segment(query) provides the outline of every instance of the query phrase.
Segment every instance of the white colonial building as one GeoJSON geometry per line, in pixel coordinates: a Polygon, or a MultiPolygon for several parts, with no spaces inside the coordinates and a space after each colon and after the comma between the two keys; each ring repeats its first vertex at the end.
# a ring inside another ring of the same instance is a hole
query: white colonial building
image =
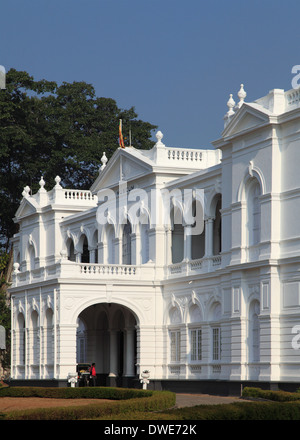
{"type": "Polygon", "coordinates": [[[57,176],[53,190],[46,192],[42,177],[39,191],[32,196],[27,186],[14,220],[19,224],[19,232],[13,237],[14,271],[11,289],[12,329],[11,383],[42,381],[66,385],[68,376],[80,362],[96,363],[99,384],[136,385],[143,370],[150,370],[150,382],[154,387],[171,388],[180,385],[203,391],[208,384],[239,385],[258,381],[263,384],[300,383],[300,352],[298,348],[300,317],[300,91],[276,89],[252,103],[244,102],[246,94],[241,86],[237,105],[230,96],[222,137],[213,143],[214,149],[169,148],[162,143],[162,134],[158,131],[156,145],[150,150],[138,150],[133,147],[119,148],[108,162],[104,154],[99,176],[89,191],[63,189],[57,176]],[[204,218],[204,227],[196,233],[194,214],[204,218]]]}

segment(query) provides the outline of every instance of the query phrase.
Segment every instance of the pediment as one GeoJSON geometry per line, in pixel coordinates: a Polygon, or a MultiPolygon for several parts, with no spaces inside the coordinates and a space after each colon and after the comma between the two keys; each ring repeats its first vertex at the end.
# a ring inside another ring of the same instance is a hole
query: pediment
{"type": "Polygon", "coordinates": [[[90,189],[92,192],[96,192],[101,189],[106,188],[111,188],[118,185],[120,180],[129,181],[148,174],[152,171],[152,166],[151,161],[147,158],[143,159],[141,155],[133,154],[126,150],[133,147],[128,147],[126,148],[117,150],[108,162],[106,167],[100,172],[98,177],[90,189]]]}
{"type": "Polygon", "coordinates": [[[36,203],[34,199],[27,197],[29,198],[23,198],[17,211],[15,215],[15,216],[17,219],[31,215],[36,213],[38,208],[37,204],[36,203]]]}
{"type": "Polygon", "coordinates": [[[227,126],[222,133],[222,137],[230,137],[235,135],[258,127],[264,125],[269,122],[269,117],[272,116],[272,113],[264,108],[258,105],[245,103],[237,112],[232,118],[227,126]]]}

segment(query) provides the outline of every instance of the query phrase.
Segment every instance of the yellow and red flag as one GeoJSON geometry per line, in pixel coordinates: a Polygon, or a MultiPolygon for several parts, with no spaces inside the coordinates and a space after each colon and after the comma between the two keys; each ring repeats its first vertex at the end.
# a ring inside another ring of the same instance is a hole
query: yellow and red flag
{"type": "Polygon", "coordinates": [[[120,119],[119,128],[119,144],[121,148],[125,148],[122,132],[122,119],[120,119]]]}

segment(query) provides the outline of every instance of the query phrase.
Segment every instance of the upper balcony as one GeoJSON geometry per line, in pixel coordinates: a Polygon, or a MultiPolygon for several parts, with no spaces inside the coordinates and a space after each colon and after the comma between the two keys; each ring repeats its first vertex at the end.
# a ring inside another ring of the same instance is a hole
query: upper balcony
{"type": "Polygon", "coordinates": [[[209,273],[221,268],[222,260],[221,254],[207,258],[203,258],[194,260],[189,260],[183,261],[179,263],[172,264],[167,267],[167,271],[166,278],[168,279],[172,279],[181,277],[197,275],[201,275],[209,273]]]}
{"type": "Polygon", "coordinates": [[[194,260],[188,260],[173,264],[168,265],[165,269],[157,266],[151,262],[141,265],[111,264],[81,263],[74,262],[64,259],[60,260],[58,263],[29,270],[19,271],[19,265],[14,263],[14,269],[12,277],[12,288],[59,279],[61,281],[69,282],[80,281],[96,281],[100,283],[113,282],[111,281],[134,282],[148,282],[177,279],[195,275],[203,275],[221,268],[221,255],[194,260]]]}
{"type": "Polygon", "coordinates": [[[162,269],[158,268],[152,263],[141,265],[109,264],[78,263],[63,259],[55,264],[34,269],[20,272],[18,268],[19,264],[14,264],[14,271],[12,275],[12,288],[59,279],[61,281],[96,281],[102,283],[110,282],[114,281],[141,282],[153,281],[162,279],[162,269]]]}

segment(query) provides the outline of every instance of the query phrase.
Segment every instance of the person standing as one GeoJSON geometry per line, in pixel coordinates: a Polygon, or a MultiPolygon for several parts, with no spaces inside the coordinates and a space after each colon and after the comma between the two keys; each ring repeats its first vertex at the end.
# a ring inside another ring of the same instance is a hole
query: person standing
{"type": "Polygon", "coordinates": [[[90,377],[92,380],[92,381],[94,388],[96,385],[96,377],[97,379],[96,372],[95,363],[92,363],[92,366],[90,368],[90,377]]]}

